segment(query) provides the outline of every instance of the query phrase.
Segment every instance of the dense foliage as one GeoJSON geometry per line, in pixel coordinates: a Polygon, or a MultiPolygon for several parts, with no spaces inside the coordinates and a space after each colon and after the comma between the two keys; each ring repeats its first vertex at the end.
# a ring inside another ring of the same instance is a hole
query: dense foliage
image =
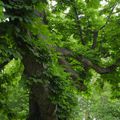
{"type": "MultiPolygon", "coordinates": [[[[32,85],[36,84],[41,86],[41,84],[47,86],[49,90],[49,101],[55,105],[55,112],[58,119],[63,120],[83,120],[81,119],[90,120],[96,119],[99,120],[120,120],[120,70],[119,64],[120,62],[120,45],[119,41],[120,37],[120,0],[65,0],[52,0],[48,1],[40,0],[0,0],[0,120],[24,120],[28,117],[29,111],[28,98],[32,85]],[[32,64],[26,64],[30,62],[30,59],[32,64]],[[43,69],[40,71],[36,69],[43,69]],[[25,72],[29,70],[31,72],[25,72]]],[[[40,93],[37,93],[39,97],[40,93]]]]}

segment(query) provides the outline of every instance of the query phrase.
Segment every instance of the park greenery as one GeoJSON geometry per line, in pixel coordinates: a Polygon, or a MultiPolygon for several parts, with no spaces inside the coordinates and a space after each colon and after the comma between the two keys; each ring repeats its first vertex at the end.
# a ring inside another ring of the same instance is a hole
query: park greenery
{"type": "Polygon", "coordinates": [[[0,0],[0,120],[120,120],[120,0],[0,0]]]}

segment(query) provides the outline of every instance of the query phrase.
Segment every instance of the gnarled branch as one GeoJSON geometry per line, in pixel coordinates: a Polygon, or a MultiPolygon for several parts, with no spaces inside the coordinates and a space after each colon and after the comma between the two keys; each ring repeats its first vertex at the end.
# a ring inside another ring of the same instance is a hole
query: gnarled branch
{"type": "Polygon", "coordinates": [[[91,68],[95,70],[97,72],[101,74],[105,74],[110,73],[114,71],[115,71],[119,64],[117,63],[120,63],[120,59],[119,59],[113,64],[107,67],[105,67],[98,65],[94,63],[90,60],[87,58],[86,58],[82,55],[75,55],[75,53],[74,52],[64,48],[57,48],[57,52],[58,50],[63,56],[67,56],[68,58],[68,56],[73,58],[77,60],[83,64],[84,65],[88,67],[86,68],[91,68]]]}

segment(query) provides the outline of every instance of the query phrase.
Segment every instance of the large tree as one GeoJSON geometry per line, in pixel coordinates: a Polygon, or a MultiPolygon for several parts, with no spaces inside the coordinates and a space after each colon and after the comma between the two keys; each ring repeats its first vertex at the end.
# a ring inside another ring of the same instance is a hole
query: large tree
{"type": "MultiPolygon", "coordinates": [[[[46,65],[49,59],[49,52],[47,51],[47,47],[43,45],[43,46],[40,44],[45,44],[44,40],[48,39],[47,38],[47,32],[45,24],[45,16],[44,11],[45,5],[45,1],[39,0],[29,0],[31,1],[23,0],[3,0],[2,3],[4,11],[4,14],[8,21],[2,22],[0,23],[1,28],[0,32],[1,36],[1,45],[5,48],[3,48],[6,52],[8,49],[7,55],[7,59],[3,60],[1,66],[3,66],[9,62],[12,58],[16,58],[16,59],[20,58],[24,66],[24,74],[28,80],[29,81],[31,80],[29,87],[30,87],[29,98],[29,115],[28,120],[51,120],[56,119],[54,113],[53,115],[54,110],[54,106],[50,103],[48,99],[49,93],[47,84],[45,83],[45,79],[47,82],[47,77],[45,77],[46,75],[44,74],[45,70],[45,63],[46,65]],[[43,29],[46,30],[45,36],[44,33],[43,29]],[[35,79],[34,83],[31,79],[35,79]],[[44,83],[39,83],[44,80],[44,83]],[[38,10],[41,9],[40,11],[38,10]]],[[[3,52],[3,56],[5,56],[4,54],[3,52]]]]}
{"type": "MultiPolygon", "coordinates": [[[[23,75],[25,78],[29,87],[29,111],[28,120],[57,120],[58,118],[63,120],[67,118],[70,114],[72,108],[75,104],[75,100],[73,98],[76,93],[75,88],[81,91],[87,91],[87,83],[91,78],[93,71],[101,75],[101,79],[99,82],[103,85],[103,81],[108,80],[113,86],[115,92],[115,86],[119,89],[119,60],[120,62],[119,53],[119,19],[120,21],[119,12],[119,1],[115,0],[111,0],[107,2],[102,5],[102,1],[96,0],[80,0],[56,1],[56,5],[52,6],[50,4],[46,6],[47,1],[41,0],[1,0],[2,9],[4,9],[4,11],[1,10],[1,15],[4,16],[1,20],[0,24],[1,54],[1,66],[2,70],[7,63],[14,58],[16,59],[20,59],[24,66],[24,70],[23,75]],[[48,28],[46,24],[49,26],[48,28]]],[[[117,93],[115,96],[119,97],[117,93]]]]}

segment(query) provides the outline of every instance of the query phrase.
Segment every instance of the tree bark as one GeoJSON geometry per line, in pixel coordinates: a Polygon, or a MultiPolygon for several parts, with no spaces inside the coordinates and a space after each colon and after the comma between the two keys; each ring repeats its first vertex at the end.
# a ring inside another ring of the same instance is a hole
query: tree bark
{"type": "MultiPolygon", "coordinates": [[[[47,84],[39,83],[40,82],[34,83],[34,82],[30,85],[29,100],[29,114],[27,120],[57,120],[55,108],[55,105],[54,105],[50,102],[49,97],[48,99],[50,93],[49,90],[48,86],[47,84]]],[[[30,77],[37,74],[41,74],[41,73],[43,70],[42,64],[41,64],[37,62],[36,62],[35,58],[31,57],[31,56],[26,54],[23,59],[23,61],[25,68],[25,72],[24,72],[28,77],[28,81],[30,77]]]]}
{"type": "Polygon", "coordinates": [[[47,93],[49,93],[47,87],[48,86],[45,86],[41,84],[42,85],[38,84],[32,84],[31,87],[29,98],[29,116],[27,120],[57,120],[56,115],[54,113],[55,108],[54,105],[51,104],[48,98],[49,94],[47,93]]]}

